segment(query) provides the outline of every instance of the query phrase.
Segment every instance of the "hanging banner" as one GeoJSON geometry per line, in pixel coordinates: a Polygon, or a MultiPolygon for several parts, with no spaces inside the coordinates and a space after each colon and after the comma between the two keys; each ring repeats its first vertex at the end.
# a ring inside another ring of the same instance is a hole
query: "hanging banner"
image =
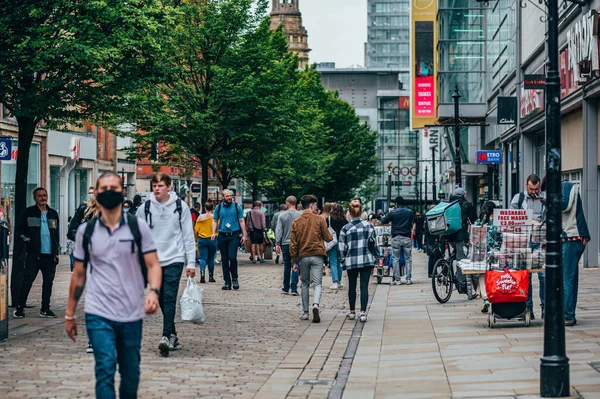
{"type": "Polygon", "coordinates": [[[412,102],[411,107],[412,111],[411,128],[417,129],[434,124],[437,118],[437,58],[436,54],[437,32],[436,15],[437,2],[433,0],[412,0],[411,13],[411,44],[412,51],[411,74],[412,102]]]}
{"type": "Polygon", "coordinates": [[[12,153],[12,138],[8,138],[4,137],[6,138],[0,138],[0,161],[11,161],[12,153]]]}
{"type": "Polygon", "coordinates": [[[500,95],[497,99],[497,124],[515,124],[517,117],[517,97],[500,97],[500,95]]]}

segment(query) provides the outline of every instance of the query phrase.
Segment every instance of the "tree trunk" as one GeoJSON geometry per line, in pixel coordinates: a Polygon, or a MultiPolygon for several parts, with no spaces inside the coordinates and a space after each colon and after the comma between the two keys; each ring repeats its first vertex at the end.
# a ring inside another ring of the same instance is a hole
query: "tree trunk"
{"type": "Polygon", "coordinates": [[[202,202],[201,207],[202,205],[202,210],[205,211],[204,206],[204,205],[208,200],[208,186],[209,182],[208,175],[209,165],[209,161],[208,157],[205,156],[201,158],[202,178],[202,191],[201,196],[202,202]]]}
{"type": "Polygon", "coordinates": [[[19,131],[18,142],[18,153],[16,165],[15,186],[15,194],[14,203],[15,209],[13,239],[14,244],[13,253],[13,264],[11,278],[11,300],[12,306],[17,306],[19,298],[24,271],[25,259],[25,245],[20,237],[23,226],[21,217],[26,207],[27,199],[27,191],[29,160],[30,148],[38,122],[35,118],[29,117],[17,117],[19,131]]]}

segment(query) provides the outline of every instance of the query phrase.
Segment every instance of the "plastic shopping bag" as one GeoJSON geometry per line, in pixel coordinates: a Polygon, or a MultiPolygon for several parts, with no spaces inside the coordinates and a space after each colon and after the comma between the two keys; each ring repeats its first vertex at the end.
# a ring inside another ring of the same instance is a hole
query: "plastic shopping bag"
{"type": "Polygon", "coordinates": [[[529,270],[514,270],[504,269],[503,271],[495,270],[487,271],[485,276],[486,282],[486,288],[488,299],[491,303],[522,302],[527,302],[529,283],[529,270]]]}
{"type": "Polygon", "coordinates": [[[181,316],[183,321],[203,324],[206,317],[203,310],[202,299],[202,295],[203,289],[196,284],[193,278],[188,277],[187,284],[180,301],[181,311],[181,316]]]}

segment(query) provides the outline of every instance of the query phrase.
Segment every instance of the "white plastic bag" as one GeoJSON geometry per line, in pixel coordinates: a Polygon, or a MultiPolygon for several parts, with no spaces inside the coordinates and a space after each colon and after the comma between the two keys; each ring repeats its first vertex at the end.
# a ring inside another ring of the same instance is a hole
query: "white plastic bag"
{"type": "Polygon", "coordinates": [[[202,295],[203,289],[196,284],[193,278],[188,277],[187,284],[180,301],[181,309],[181,316],[183,321],[203,324],[206,318],[203,308],[202,301],[202,295]]]}

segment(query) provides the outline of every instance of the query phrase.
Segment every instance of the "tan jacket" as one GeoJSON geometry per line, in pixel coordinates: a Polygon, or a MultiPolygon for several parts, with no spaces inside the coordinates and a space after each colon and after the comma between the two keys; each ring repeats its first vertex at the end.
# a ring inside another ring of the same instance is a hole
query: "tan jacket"
{"type": "Polygon", "coordinates": [[[293,262],[297,258],[299,259],[311,256],[326,256],[324,241],[330,242],[333,238],[328,229],[325,219],[313,213],[309,210],[305,210],[303,214],[297,219],[292,224],[290,243],[290,256],[293,262]]]}

